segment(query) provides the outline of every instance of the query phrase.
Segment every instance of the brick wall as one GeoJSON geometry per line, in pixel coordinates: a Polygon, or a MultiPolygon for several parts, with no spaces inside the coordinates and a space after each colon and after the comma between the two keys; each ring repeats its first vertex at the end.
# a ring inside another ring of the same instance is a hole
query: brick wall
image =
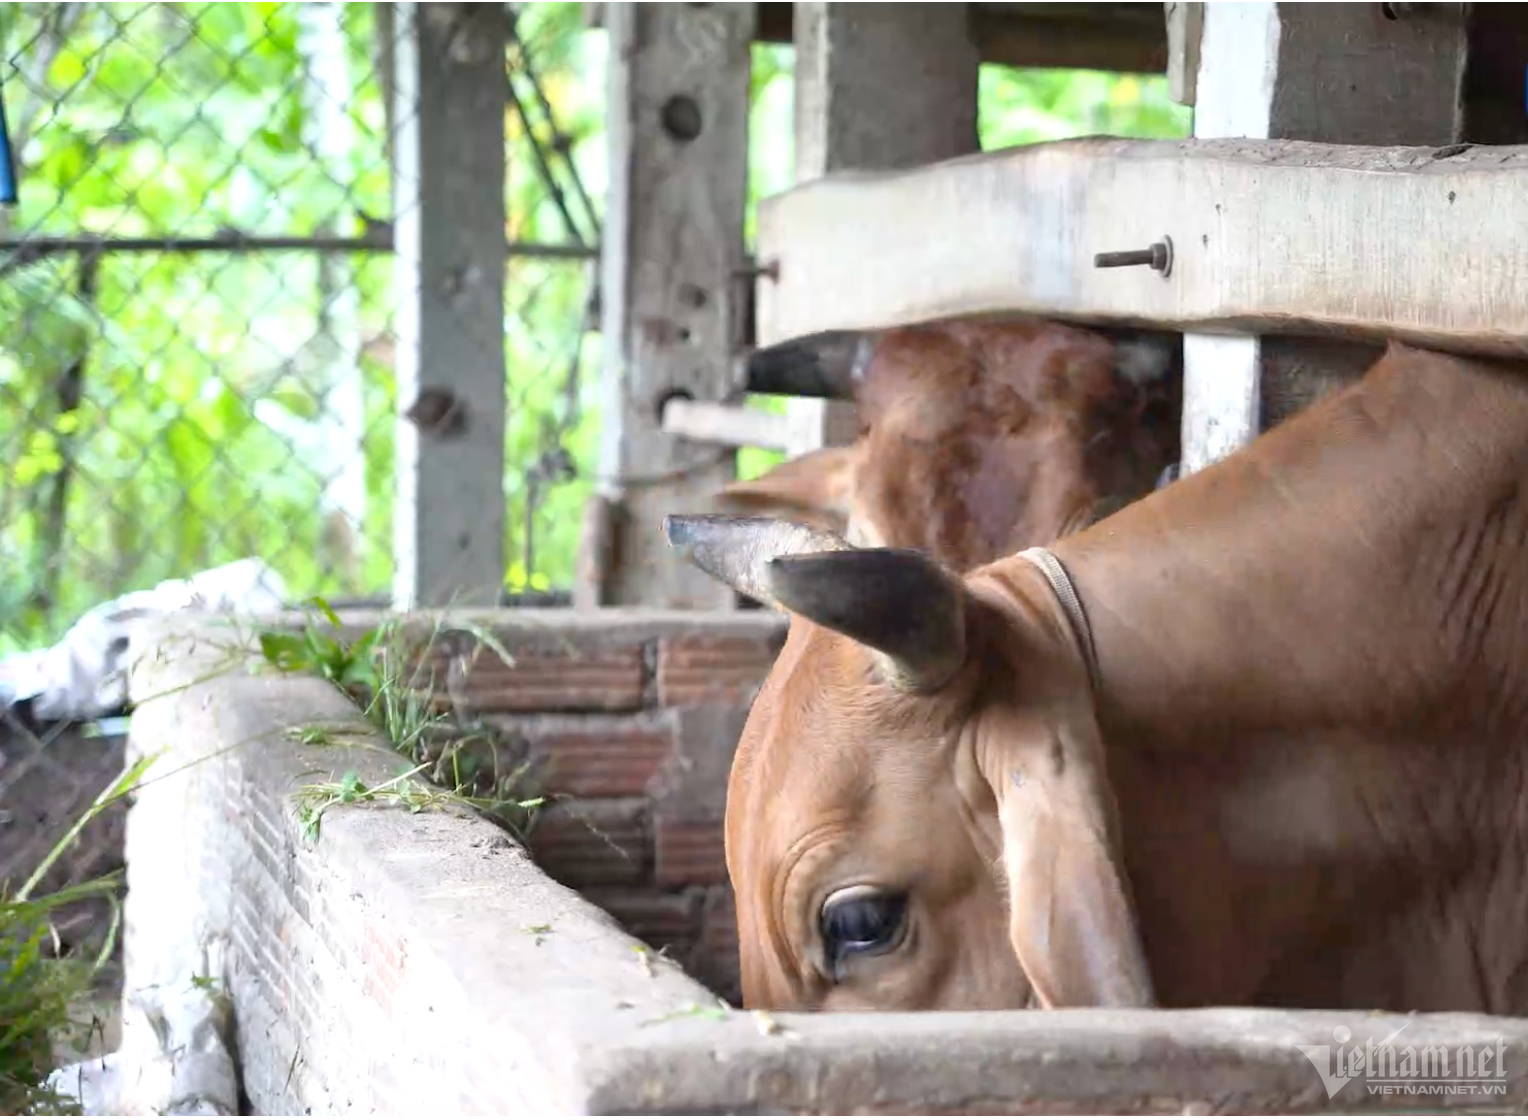
{"type": "Polygon", "coordinates": [[[719,842],[725,783],[739,723],[782,634],[770,618],[655,616],[612,611],[609,619],[545,613],[538,620],[505,613],[483,620],[517,660],[508,670],[489,653],[441,689],[507,729],[543,768],[548,789],[561,793],[527,852],[488,822],[449,810],[416,814],[371,806],[331,811],[315,843],[305,837],[289,796],[305,783],[350,771],[372,786],[398,773],[396,755],[353,736],[316,744],[295,731],[354,720],[350,702],[316,678],[276,676],[255,659],[253,674],[230,672],[227,632],[176,632],[134,668],[133,694],[154,697],[133,715],[129,753],[168,751],[128,816],[125,968],[127,988],[186,986],[202,975],[225,981],[233,999],[244,1088],[257,1114],[441,1108],[470,1112],[585,1111],[588,1077],[604,1069],[609,1040],[630,1034],[641,1050],[679,1029],[706,996],[695,980],[735,997],[736,937],[719,842]],[[629,934],[663,950],[676,966],[640,966],[629,934]],[[720,669],[713,680],[703,670],[712,657],[720,669]]]}
{"type": "Polygon", "coordinates": [[[548,875],[579,891],[618,919],[630,932],[662,951],[726,999],[738,1000],[735,922],[723,851],[723,818],[730,761],[751,701],[784,640],[783,619],[752,611],[731,618],[613,612],[608,626],[579,615],[539,612],[536,625],[516,621],[490,626],[516,663],[509,667],[486,649],[465,660],[449,638],[433,663],[442,702],[501,731],[517,757],[529,757],[532,778],[548,799],[530,835],[530,852],[548,875]]]}

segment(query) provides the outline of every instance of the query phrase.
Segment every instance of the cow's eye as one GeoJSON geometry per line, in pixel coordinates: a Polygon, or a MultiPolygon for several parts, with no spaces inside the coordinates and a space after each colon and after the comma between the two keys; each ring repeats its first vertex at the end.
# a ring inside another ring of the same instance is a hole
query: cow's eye
{"type": "Polygon", "coordinates": [[[827,899],[822,908],[820,926],[828,963],[836,978],[849,958],[856,955],[886,951],[898,943],[904,926],[907,896],[867,887],[850,887],[836,892],[827,899]]]}

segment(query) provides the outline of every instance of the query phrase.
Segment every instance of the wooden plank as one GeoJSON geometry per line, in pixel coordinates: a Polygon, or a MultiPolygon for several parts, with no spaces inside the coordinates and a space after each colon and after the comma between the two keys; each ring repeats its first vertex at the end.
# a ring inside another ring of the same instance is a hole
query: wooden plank
{"type": "Polygon", "coordinates": [[[1191,106],[1195,105],[1197,74],[1200,66],[1204,3],[1170,0],[1165,5],[1168,48],[1167,72],[1170,98],[1180,105],[1191,106]]]}
{"type": "Polygon", "coordinates": [[[1001,4],[970,4],[971,31],[983,62],[1018,67],[1075,68],[1138,73],[1162,74],[1168,65],[1167,34],[1160,7],[1139,3],[1111,4],[1001,4]]]}
{"type": "Polygon", "coordinates": [[[796,425],[789,416],[731,405],[674,398],[665,405],[662,418],[663,431],[679,437],[733,448],[754,447],[778,451],[795,452],[802,441],[796,425]]]}
{"type": "Polygon", "coordinates": [[[504,54],[508,25],[501,5],[403,3],[397,6],[395,113],[396,376],[400,413],[396,434],[395,562],[394,603],[399,608],[498,603],[504,572],[505,353],[503,331],[506,242],[504,234],[504,54]]]}
{"type": "MultiPolygon", "coordinates": [[[[978,151],[977,100],[979,63],[966,12],[960,5],[932,3],[858,4],[814,1],[796,4],[795,139],[797,183],[806,182],[843,169],[893,169],[913,167],[978,151]]],[[[858,422],[852,402],[823,399],[790,399],[785,407],[793,430],[807,440],[797,451],[847,444],[857,436],[858,422]]]]}
{"type": "Polygon", "coordinates": [[[1528,148],[1373,149],[1288,141],[1136,141],[1091,138],[1005,150],[900,173],[841,173],[765,200],[760,213],[760,258],[778,266],[778,280],[760,285],[758,329],[761,347],[821,331],[882,329],[950,316],[1022,313],[1160,329],[1398,336],[1421,344],[1481,353],[1528,354],[1528,248],[1503,232],[1528,228],[1528,148]],[[1096,269],[1094,253],[1146,247],[1170,234],[1175,259],[1168,277],[1147,268],[1096,269]]]}
{"type": "MultiPolygon", "coordinates": [[[[1139,3],[972,3],[964,6],[981,62],[1018,67],[1076,68],[1135,73],[1161,73],[1166,65],[1167,43],[1165,31],[1154,5],[1139,3]]],[[[795,41],[795,6],[790,3],[763,2],[756,5],[758,16],[755,41],[789,45],[795,41]]],[[[586,1],[583,5],[584,27],[603,28],[606,4],[586,1]]],[[[895,9],[903,5],[861,3],[854,6],[896,19],[895,9]]]]}
{"type": "MultiPolygon", "coordinates": [[[[1205,5],[1196,89],[1195,137],[1317,140],[1334,143],[1446,145],[1460,139],[1462,86],[1467,52],[1463,4],[1432,4],[1426,18],[1397,17],[1372,4],[1303,5],[1213,2],[1205,5]]],[[[1265,339],[1253,337],[1236,341],[1186,335],[1182,474],[1192,473],[1255,438],[1266,424],[1260,408],[1264,397],[1276,397],[1285,409],[1332,387],[1334,367],[1350,379],[1361,375],[1373,356],[1364,346],[1333,354],[1330,345],[1321,348],[1323,377],[1307,378],[1298,343],[1286,342],[1265,356],[1265,339]]]]}
{"type": "Polygon", "coordinates": [[[607,135],[609,182],[602,248],[602,322],[605,401],[600,470],[612,508],[606,584],[597,597],[602,604],[721,610],[734,605],[734,594],[680,559],[661,534],[666,513],[710,508],[711,497],[736,475],[732,454],[663,432],[660,420],[665,401],[684,394],[697,401],[719,401],[732,390],[739,331],[746,161],[750,50],[755,14],[753,4],[705,4],[610,4],[605,13],[609,33],[607,135]]]}

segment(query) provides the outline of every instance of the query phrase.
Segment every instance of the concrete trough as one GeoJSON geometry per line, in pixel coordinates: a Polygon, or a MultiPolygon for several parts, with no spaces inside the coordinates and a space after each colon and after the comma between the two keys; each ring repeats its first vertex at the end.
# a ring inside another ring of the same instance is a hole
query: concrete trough
{"type": "MultiPolygon", "coordinates": [[[[256,656],[249,627],[183,621],[159,630],[135,657],[130,755],[162,752],[130,812],[127,827],[126,985],[185,984],[190,960],[227,986],[236,1008],[239,1059],[252,1112],[284,1114],[432,1110],[465,1112],[842,1114],[1520,1111],[1528,1104],[1528,1022],[1470,1015],[1398,1015],[1235,1009],[1165,1012],[758,1015],[723,1004],[711,989],[631,934],[605,910],[546,873],[522,844],[484,818],[447,807],[417,813],[367,804],[329,809],[315,838],[305,833],[293,796],[305,784],[351,772],[369,786],[395,777],[401,761],[362,721],[350,700],[318,678],[278,675],[256,656]],[[1416,1077],[1343,1079],[1343,1057],[1388,1041],[1399,1064],[1447,1052],[1453,1073],[1466,1050],[1477,1075],[1418,1093],[1416,1077]],[[304,728],[336,728],[319,744],[304,728]]],[[[604,612],[572,625],[572,648],[594,633],[606,647],[639,632],[663,654],[698,621],[604,612]]],[[[731,657],[779,621],[730,615],[701,621],[714,630],[698,644],[731,657]]],[[[501,641],[549,625],[500,618],[501,641]]],[[[712,737],[736,734],[712,713],[712,737]]],[[[704,689],[670,700],[717,700],[704,689]]]]}

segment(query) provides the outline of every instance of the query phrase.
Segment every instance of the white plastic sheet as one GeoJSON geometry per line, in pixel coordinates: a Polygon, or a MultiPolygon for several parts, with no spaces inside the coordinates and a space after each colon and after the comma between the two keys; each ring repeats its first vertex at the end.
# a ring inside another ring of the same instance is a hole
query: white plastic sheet
{"type": "Polygon", "coordinates": [[[54,1091],[78,1099],[84,1115],[151,1116],[239,1116],[237,1075],[229,1044],[234,1023],[229,1001],[219,988],[186,984],[141,991],[128,996],[123,1012],[123,1043],[117,1052],[70,1065],[55,1072],[48,1083],[54,1091]]]}
{"type": "Polygon", "coordinates": [[[55,647],[0,659],[0,709],[30,700],[34,718],[44,722],[89,720],[121,709],[127,700],[127,665],[133,631],[143,623],[180,610],[227,614],[255,614],[281,611],[288,597],[281,576],[259,559],[244,559],[179,580],[166,581],[151,590],[134,592],[98,606],[83,616],[55,647]]]}

